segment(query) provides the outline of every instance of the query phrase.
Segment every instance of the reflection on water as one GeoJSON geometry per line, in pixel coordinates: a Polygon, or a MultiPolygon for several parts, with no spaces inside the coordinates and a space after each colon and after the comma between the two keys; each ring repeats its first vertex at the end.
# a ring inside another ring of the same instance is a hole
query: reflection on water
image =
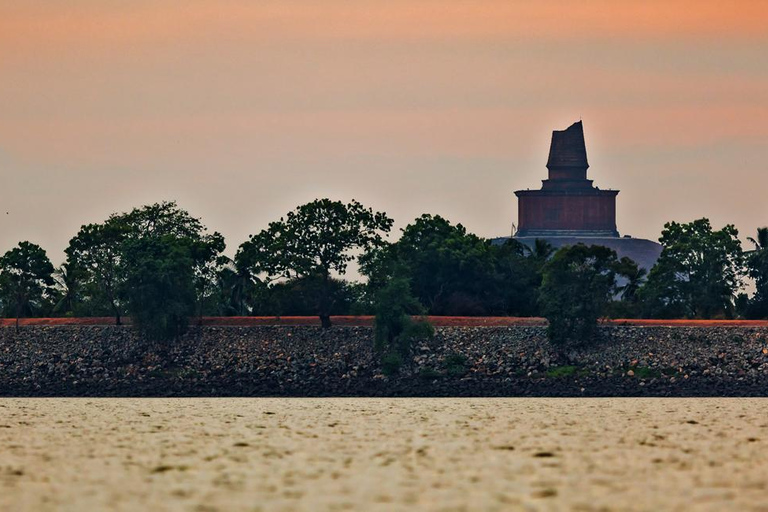
{"type": "Polygon", "coordinates": [[[347,510],[566,510],[766,510],[764,498],[768,487],[768,457],[764,456],[768,438],[768,399],[232,399],[0,399],[0,510],[347,510]]]}

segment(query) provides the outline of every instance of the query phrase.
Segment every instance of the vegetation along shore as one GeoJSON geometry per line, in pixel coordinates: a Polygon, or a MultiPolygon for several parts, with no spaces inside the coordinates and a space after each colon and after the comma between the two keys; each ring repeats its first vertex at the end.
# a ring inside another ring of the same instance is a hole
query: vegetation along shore
{"type": "Polygon", "coordinates": [[[387,241],[393,220],[360,204],[322,199],[300,206],[241,244],[233,258],[224,257],[225,243],[221,234],[208,232],[201,222],[172,201],[145,206],[82,227],[69,243],[64,264],[55,269],[41,247],[24,241],[0,258],[0,310],[6,318],[2,331],[2,376],[5,394],[134,394],[373,395],[424,394],[493,395],[756,394],[761,389],[766,355],[764,325],[672,327],[605,324],[605,319],[653,320],[760,319],[768,318],[768,228],[759,229],[751,250],[743,251],[734,225],[715,230],[706,219],[666,225],[661,235],[662,254],[649,272],[606,247],[577,244],[556,249],[541,240],[529,247],[511,238],[496,245],[439,216],[423,215],[404,228],[398,241],[387,241]],[[289,320],[258,321],[252,317],[290,318],[314,315],[321,328],[285,325],[289,320]],[[355,259],[365,282],[352,282],[342,279],[355,259]],[[447,317],[478,317],[478,324],[450,323],[447,317]],[[742,292],[746,277],[755,284],[751,297],[742,292]],[[612,349],[625,355],[616,360],[604,360],[612,349]],[[42,317],[48,329],[22,317],[42,317]],[[106,316],[115,328],[82,325],[104,323],[106,316]]]}

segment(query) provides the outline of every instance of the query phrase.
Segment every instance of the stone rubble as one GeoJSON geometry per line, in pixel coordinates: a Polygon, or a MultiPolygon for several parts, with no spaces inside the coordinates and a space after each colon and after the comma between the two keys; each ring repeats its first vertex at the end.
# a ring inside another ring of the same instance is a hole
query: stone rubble
{"type": "Polygon", "coordinates": [[[5,396],[765,396],[768,392],[768,327],[666,327],[602,326],[597,344],[556,349],[547,342],[544,326],[485,327],[437,327],[435,338],[416,344],[410,357],[396,376],[384,376],[373,346],[373,328],[341,326],[325,330],[312,326],[194,327],[180,340],[163,346],[142,340],[128,327],[106,326],[28,326],[17,334],[13,328],[0,328],[0,395],[5,396]]]}

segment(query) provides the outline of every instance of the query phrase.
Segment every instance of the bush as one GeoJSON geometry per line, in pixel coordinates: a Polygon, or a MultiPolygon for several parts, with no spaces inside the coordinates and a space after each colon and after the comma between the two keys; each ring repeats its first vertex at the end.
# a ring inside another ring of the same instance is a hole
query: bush
{"type": "Polygon", "coordinates": [[[660,370],[648,367],[643,366],[633,368],[634,376],[640,379],[650,379],[657,378],[661,377],[662,373],[660,370]]]}
{"type": "Polygon", "coordinates": [[[402,366],[403,362],[402,356],[396,352],[391,352],[384,354],[381,360],[382,368],[382,372],[384,375],[391,376],[397,374],[402,366]]]}
{"type": "Polygon", "coordinates": [[[422,368],[419,373],[419,377],[426,380],[432,380],[437,379],[443,377],[443,374],[435,369],[430,367],[422,368]]]}
{"type": "Polygon", "coordinates": [[[375,336],[376,350],[387,352],[396,352],[406,356],[410,351],[412,342],[417,339],[430,338],[434,332],[432,325],[425,321],[414,322],[410,315],[416,313],[423,313],[423,309],[410,292],[410,286],[407,280],[403,278],[394,278],[376,295],[375,336]]]}
{"type": "Polygon", "coordinates": [[[422,312],[420,305],[411,294],[408,280],[403,278],[393,278],[385,287],[380,290],[376,297],[375,336],[375,349],[383,354],[382,361],[383,368],[398,369],[403,362],[403,358],[409,356],[413,341],[432,337],[434,333],[433,327],[426,321],[414,322],[409,313],[422,312]],[[399,361],[395,368],[394,361],[399,361]]]}
{"type": "Polygon", "coordinates": [[[447,375],[456,377],[461,376],[467,373],[468,360],[464,355],[453,353],[446,356],[443,361],[443,366],[445,369],[447,375]]]}
{"type": "Polygon", "coordinates": [[[560,366],[551,368],[546,371],[546,376],[552,378],[561,378],[577,376],[585,376],[589,373],[587,370],[578,368],[577,366],[567,365],[565,366],[560,366]]]}

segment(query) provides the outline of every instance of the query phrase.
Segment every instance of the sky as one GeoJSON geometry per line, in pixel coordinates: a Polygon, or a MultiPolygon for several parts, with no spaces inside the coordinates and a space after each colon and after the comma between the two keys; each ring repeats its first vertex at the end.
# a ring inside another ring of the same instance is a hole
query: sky
{"type": "Polygon", "coordinates": [[[620,233],[657,240],[665,222],[709,217],[716,228],[732,222],[744,240],[768,220],[768,1],[467,0],[69,0],[0,0],[0,253],[24,239],[43,245],[56,265],[63,261],[63,250],[80,226],[144,204],[172,199],[226,237],[229,255],[249,236],[298,205],[320,197],[359,201],[394,218],[396,233],[422,213],[439,214],[483,237],[508,236],[518,214],[514,190],[541,187],[552,132],[583,119],[592,180],[600,187],[618,189],[617,222],[620,233]]]}

